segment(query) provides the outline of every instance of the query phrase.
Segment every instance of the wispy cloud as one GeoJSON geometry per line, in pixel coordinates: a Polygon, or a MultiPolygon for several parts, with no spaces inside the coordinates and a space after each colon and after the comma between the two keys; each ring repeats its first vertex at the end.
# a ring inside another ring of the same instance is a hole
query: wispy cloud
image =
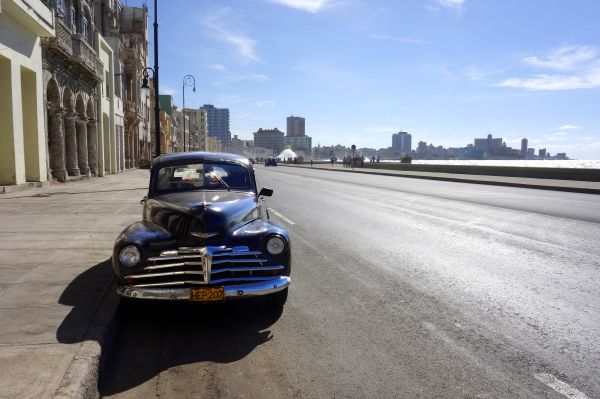
{"type": "Polygon", "coordinates": [[[178,92],[177,90],[171,87],[166,85],[160,84],[160,94],[169,95],[175,96],[178,92]]]}
{"type": "Polygon", "coordinates": [[[271,100],[262,100],[260,101],[256,101],[255,104],[257,107],[262,108],[271,108],[275,106],[275,102],[271,100]]]}
{"type": "Polygon", "coordinates": [[[544,57],[532,56],[523,58],[522,62],[526,65],[538,69],[544,69],[554,71],[550,73],[540,73],[527,77],[513,77],[495,84],[495,86],[521,88],[532,90],[566,90],[600,88],[600,61],[597,48],[590,46],[572,45],[570,46],[562,46],[548,53],[544,57]]]}
{"type": "Polygon", "coordinates": [[[424,43],[421,40],[412,38],[408,38],[396,36],[385,34],[369,34],[369,37],[373,39],[380,40],[387,40],[399,43],[406,44],[420,44],[424,43]]]}
{"type": "Polygon", "coordinates": [[[559,70],[565,71],[578,69],[582,64],[596,59],[598,54],[598,50],[591,46],[580,45],[582,46],[571,45],[573,46],[563,46],[551,51],[543,57],[534,56],[524,57],[523,62],[528,65],[539,68],[559,70]]]}
{"type": "Polygon", "coordinates": [[[221,71],[226,70],[226,67],[223,65],[219,63],[215,63],[210,65],[210,68],[217,71],[221,71]]]}
{"type": "Polygon", "coordinates": [[[242,81],[265,81],[270,80],[268,76],[263,74],[249,73],[247,74],[233,74],[225,76],[215,81],[213,85],[225,85],[242,81]]]}
{"type": "Polygon", "coordinates": [[[466,0],[436,0],[432,3],[426,3],[424,6],[427,10],[435,12],[439,11],[443,8],[451,9],[455,11],[460,15],[462,14],[464,4],[466,0]]]}
{"type": "Polygon", "coordinates": [[[278,4],[288,7],[311,13],[316,13],[321,10],[333,4],[332,0],[266,0],[270,2],[278,4]]]}
{"type": "Polygon", "coordinates": [[[559,129],[564,130],[573,130],[580,129],[580,127],[579,126],[567,124],[567,125],[560,126],[559,129]]]}
{"type": "Polygon", "coordinates": [[[262,63],[260,58],[256,53],[255,49],[257,42],[253,39],[240,33],[232,32],[227,26],[226,28],[224,19],[232,12],[231,8],[225,7],[216,13],[208,17],[203,20],[203,25],[215,33],[215,37],[231,45],[236,51],[237,55],[245,61],[262,63]]]}

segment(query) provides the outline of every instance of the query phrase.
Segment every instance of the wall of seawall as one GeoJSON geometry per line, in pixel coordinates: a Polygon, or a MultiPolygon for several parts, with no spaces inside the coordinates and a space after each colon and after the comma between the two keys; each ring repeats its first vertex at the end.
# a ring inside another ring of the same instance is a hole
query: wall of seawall
{"type": "Polygon", "coordinates": [[[364,169],[377,169],[419,172],[442,173],[497,176],[548,179],[567,180],[600,182],[600,169],[564,168],[538,167],[519,167],[497,166],[461,165],[435,165],[413,164],[387,163],[366,163],[364,165],[364,169]]]}

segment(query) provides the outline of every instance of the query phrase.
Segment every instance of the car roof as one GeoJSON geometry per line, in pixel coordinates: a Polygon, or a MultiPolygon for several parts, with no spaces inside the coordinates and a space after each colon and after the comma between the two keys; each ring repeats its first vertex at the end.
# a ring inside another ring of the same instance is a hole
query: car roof
{"type": "Polygon", "coordinates": [[[240,164],[246,166],[250,165],[248,158],[237,154],[218,152],[209,152],[195,151],[193,152],[184,152],[164,154],[155,159],[153,164],[153,168],[189,162],[227,162],[240,164]]]}

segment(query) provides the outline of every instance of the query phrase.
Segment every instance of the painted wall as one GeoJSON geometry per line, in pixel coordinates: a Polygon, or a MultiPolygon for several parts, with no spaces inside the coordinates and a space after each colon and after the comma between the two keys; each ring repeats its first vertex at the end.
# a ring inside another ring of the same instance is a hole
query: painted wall
{"type": "Polygon", "coordinates": [[[43,97],[41,42],[40,36],[49,37],[54,35],[54,24],[53,13],[39,0],[33,0],[26,3],[21,0],[0,0],[0,94],[0,158],[0,185],[9,185],[43,181],[47,180],[45,124],[45,115],[43,97]]]}

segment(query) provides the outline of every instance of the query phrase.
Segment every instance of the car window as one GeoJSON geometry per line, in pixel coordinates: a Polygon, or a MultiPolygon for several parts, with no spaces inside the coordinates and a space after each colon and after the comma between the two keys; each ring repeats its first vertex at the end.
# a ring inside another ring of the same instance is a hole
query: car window
{"type": "Polygon", "coordinates": [[[247,190],[252,188],[250,176],[247,169],[241,165],[222,163],[193,163],[195,164],[176,165],[161,167],[158,172],[155,187],[156,191],[161,192],[167,192],[182,191],[198,189],[238,189],[247,190]]]}

